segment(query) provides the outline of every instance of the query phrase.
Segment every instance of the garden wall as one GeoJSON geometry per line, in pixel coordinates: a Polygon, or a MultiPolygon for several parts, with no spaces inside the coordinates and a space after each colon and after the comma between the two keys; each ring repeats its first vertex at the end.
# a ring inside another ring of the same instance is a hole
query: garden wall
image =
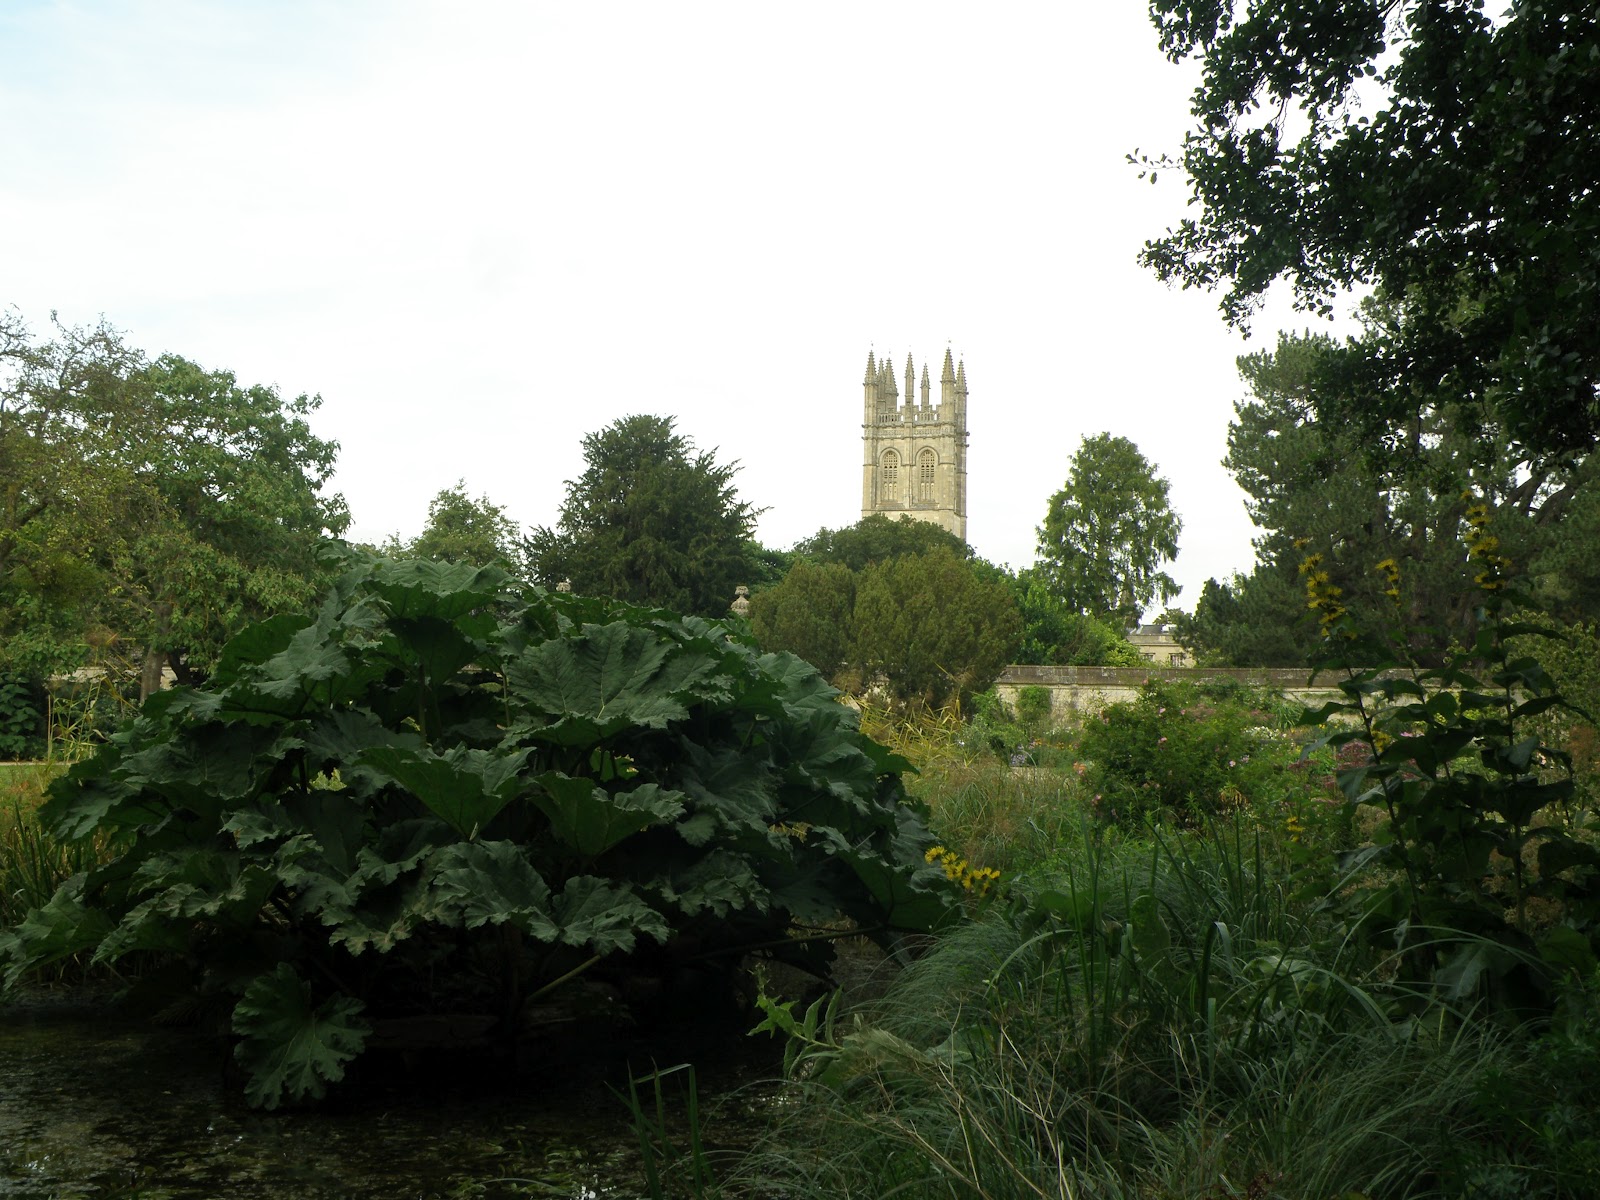
{"type": "Polygon", "coordinates": [[[1225,668],[1195,668],[1165,667],[1148,664],[1135,667],[1085,667],[1014,665],[1007,667],[993,687],[1005,704],[1014,707],[1021,688],[1038,685],[1050,690],[1052,716],[1059,719],[1078,711],[1097,709],[1106,704],[1133,700],[1147,680],[1199,683],[1217,680],[1231,680],[1247,686],[1271,688],[1298,702],[1316,705],[1340,695],[1330,681],[1314,687],[1307,669],[1225,668]]]}

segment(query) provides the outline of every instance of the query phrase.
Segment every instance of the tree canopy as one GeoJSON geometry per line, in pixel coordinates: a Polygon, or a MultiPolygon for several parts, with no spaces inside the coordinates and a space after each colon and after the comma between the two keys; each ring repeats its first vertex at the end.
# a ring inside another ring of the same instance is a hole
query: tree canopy
{"type": "Polygon", "coordinates": [[[926,551],[893,554],[854,570],[842,562],[817,562],[801,556],[780,585],[752,596],[751,628],[765,650],[791,652],[807,660],[842,687],[858,691],[881,683],[898,700],[934,704],[958,701],[987,686],[1014,656],[1021,634],[1021,619],[1008,575],[940,545],[926,551]]]}
{"type": "Polygon", "coordinates": [[[349,519],[342,498],[322,494],[332,474],[338,444],[315,437],[308,423],[321,398],[301,396],[287,402],[271,387],[241,385],[230,371],[209,370],[172,353],[150,360],[106,325],[84,330],[58,327],[52,340],[36,341],[15,312],[0,320],[0,532],[0,633],[16,668],[34,674],[78,666],[89,654],[90,642],[137,646],[147,695],[167,664],[184,677],[207,669],[226,640],[251,620],[302,604],[315,592],[320,541],[343,531],[349,519]]]}
{"type": "Polygon", "coordinates": [[[1150,13],[1170,59],[1200,58],[1205,74],[1192,102],[1193,125],[1176,159],[1143,160],[1148,170],[1176,168],[1187,176],[1196,213],[1146,245],[1141,258],[1165,280],[1224,290],[1222,308],[1229,322],[1244,326],[1273,281],[1286,279],[1304,308],[1328,312],[1340,291],[1367,284],[1394,306],[1391,316],[1322,358],[1312,389],[1319,409],[1387,432],[1423,408],[1459,403],[1463,417],[1494,425],[1510,442],[1555,455],[1587,451],[1600,427],[1600,79],[1600,9],[1568,0],[1521,0],[1502,15],[1485,14],[1480,0],[1430,0],[1402,5],[1360,0],[1151,0],[1150,13]]]}
{"type": "Polygon", "coordinates": [[[1019,572],[1011,581],[1023,624],[1022,636],[1013,660],[1020,664],[1081,666],[1100,665],[1136,666],[1142,661],[1139,651],[1128,641],[1123,632],[1104,620],[1073,609],[1054,591],[1038,569],[1028,568],[1019,572]]]}
{"type": "Polygon", "coordinates": [[[732,481],[739,464],[717,462],[714,451],[699,451],[691,439],[677,432],[672,417],[638,415],[626,417],[583,439],[584,472],[568,483],[556,527],[538,526],[523,543],[532,579],[548,588],[569,580],[574,591],[707,616],[725,614],[737,586],[759,566],[751,547],[757,509],[739,499],[732,481]]]}
{"type": "Polygon", "coordinates": [[[1350,609],[1372,622],[1399,615],[1413,632],[1412,652],[1425,661],[1442,661],[1452,644],[1471,644],[1476,608],[1471,573],[1460,544],[1467,506],[1482,502],[1492,509],[1501,550],[1535,577],[1546,592],[1580,616],[1594,580],[1580,551],[1597,483],[1590,463],[1529,454],[1502,438],[1493,440],[1459,402],[1421,408],[1384,443],[1373,447],[1351,425],[1319,414],[1312,391],[1320,360],[1337,349],[1327,337],[1281,335],[1276,350],[1242,357],[1238,364],[1250,394],[1236,405],[1224,462],[1247,495],[1246,508],[1257,527],[1255,568],[1250,574],[1206,583],[1193,617],[1178,621],[1180,639],[1208,665],[1288,665],[1302,663],[1319,636],[1305,616],[1305,593],[1297,565],[1313,551],[1350,609]],[[1387,560],[1403,577],[1398,615],[1387,575],[1374,568],[1387,560]]]}
{"type": "Polygon", "coordinates": [[[848,566],[833,562],[811,562],[803,558],[795,563],[781,582],[753,595],[749,614],[752,632],[765,650],[790,652],[807,661],[830,680],[836,680],[853,655],[853,620],[857,575],[848,566]]]}
{"type": "Polygon", "coordinates": [[[1177,555],[1181,521],[1168,502],[1168,484],[1129,439],[1104,433],[1085,438],[1072,458],[1065,487],[1051,498],[1043,526],[1038,529],[1038,568],[1053,590],[1071,609],[1099,617],[1134,621],[1153,600],[1162,603],[1179,592],[1177,583],[1159,567],[1177,555]]]}
{"type": "Polygon", "coordinates": [[[518,549],[518,526],[506,515],[503,507],[494,503],[485,495],[473,500],[467,493],[465,479],[460,479],[454,486],[440,490],[429,504],[428,520],[421,534],[405,548],[406,552],[421,557],[470,563],[475,565],[508,567],[516,560],[518,549]]]}
{"type": "Polygon", "coordinates": [[[867,566],[858,577],[854,613],[854,652],[866,679],[882,676],[898,699],[934,703],[962,698],[987,687],[1013,657],[1021,634],[1021,619],[1010,589],[1003,580],[990,578],[949,549],[938,548],[922,554],[903,555],[867,566]]]}
{"type": "Polygon", "coordinates": [[[814,535],[797,543],[793,549],[794,556],[822,563],[835,563],[859,572],[872,563],[883,562],[902,555],[924,553],[937,549],[946,549],[960,557],[971,557],[971,550],[962,539],[935,523],[903,515],[897,519],[875,512],[848,526],[837,529],[822,528],[814,535]]]}

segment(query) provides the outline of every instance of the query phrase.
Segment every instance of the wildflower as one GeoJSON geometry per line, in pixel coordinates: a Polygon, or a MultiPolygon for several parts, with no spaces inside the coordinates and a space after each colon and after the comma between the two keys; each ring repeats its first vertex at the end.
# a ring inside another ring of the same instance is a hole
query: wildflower
{"type": "Polygon", "coordinates": [[[1162,745],[1166,743],[1169,739],[1165,736],[1163,736],[1158,739],[1158,745],[1162,745]]]}
{"type": "Polygon", "coordinates": [[[1310,543],[1310,538],[1306,537],[1298,537],[1293,540],[1293,545],[1296,550],[1305,549],[1310,543]]]}
{"type": "Polygon", "coordinates": [[[1512,565],[1511,560],[1499,552],[1501,545],[1499,538],[1488,530],[1490,519],[1488,506],[1480,501],[1466,508],[1465,517],[1469,528],[1465,536],[1469,560],[1478,563],[1482,568],[1474,577],[1474,582],[1480,589],[1492,593],[1503,588],[1505,575],[1512,565]]]}

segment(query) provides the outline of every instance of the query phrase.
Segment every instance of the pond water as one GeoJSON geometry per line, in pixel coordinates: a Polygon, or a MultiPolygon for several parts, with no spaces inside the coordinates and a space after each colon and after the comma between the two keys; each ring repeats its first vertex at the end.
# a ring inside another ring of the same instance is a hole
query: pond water
{"type": "MultiPolygon", "coordinates": [[[[497,1078],[492,1063],[463,1061],[363,1078],[319,1110],[272,1114],[251,1112],[225,1078],[226,1046],[193,1030],[161,1028],[128,1019],[96,997],[58,995],[0,1007],[0,1198],[23,1200],[186,1200],[296,1197],[311,1200],[429,1200],[460,1197],[536,1197],[569,1200],[632,1200],[643,1195],[640,1150],[625,1106],[606,1085],[626,1087],[626,1064],[574,1061],[497,1078]]],[[[714,1093],[733,1098],[710,1132],[726,1140],[752,1136],[766,1094],[752,1083],[775,1070],[758,1043],[724,1041],[697,1061],[702,1106],[714,1093]]],[[[681,1096],[681,1071],[669,1080],[668,1095],[681,1096]]],[[[637,1074],[652,1069],[647,1058],[631,1064],[637,1074]]]]}

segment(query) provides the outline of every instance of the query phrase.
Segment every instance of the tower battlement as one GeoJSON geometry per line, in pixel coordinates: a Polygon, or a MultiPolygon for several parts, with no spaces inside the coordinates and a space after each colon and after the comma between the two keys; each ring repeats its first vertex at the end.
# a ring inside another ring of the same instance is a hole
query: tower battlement
{"type": "Polygon", "coordinates": [[[870,350],[864,377],[862,517],[877,513],[893,516],[908,516],[936,523],[966,540],[967,384],[963,362],[956,362],[947,348],[942,368],[938,403],[932,401],[928,364],[923,364],[919,386],[912,355],[906,355],[903,403],[889,355],[880,361],[870,350]]]}

